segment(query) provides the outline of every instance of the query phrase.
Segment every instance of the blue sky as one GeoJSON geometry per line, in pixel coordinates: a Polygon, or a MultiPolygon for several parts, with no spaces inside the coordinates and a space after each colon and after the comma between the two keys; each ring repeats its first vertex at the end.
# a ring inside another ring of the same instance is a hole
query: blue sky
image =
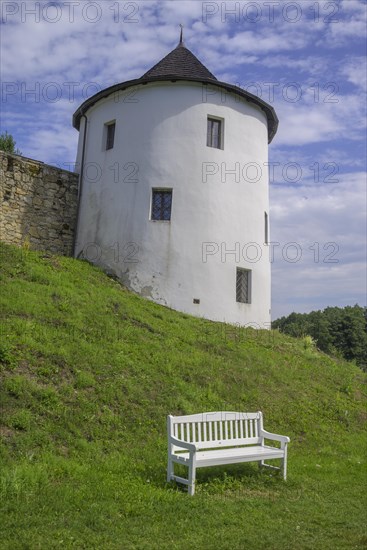
{"type": "Polygon", "coordinates": [[[305,312],[330,306],[364,305],[366,289],[366,48],[366,2],[362,0],[274,2],[268,0],[247,2],[153,1],[11,1],[1,0],[1,131],[6,130],[13,135],[23,155],[68,169],[75,161],[78,136],[71,123],[72,114],[87,97],[112,84],[139,77],[176,46],[179,36],[179,23],[184,24],[185,44],[219,79],[246,88],[274,106],[280,120],[279,130],[268,150],[271,167],[271,237],[273,253],[272,272],[272,319],[293,311],[305,312]]]}

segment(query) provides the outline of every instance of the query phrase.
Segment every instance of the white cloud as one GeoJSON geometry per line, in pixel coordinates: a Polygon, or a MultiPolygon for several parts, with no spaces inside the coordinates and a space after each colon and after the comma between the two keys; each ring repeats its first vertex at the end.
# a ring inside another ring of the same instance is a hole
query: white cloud
{"type": "Polygon", "coordinates": [[[341,75],[346,76],[348,81],[355,85],[356,87],[360,88],[366,92],[367,86],[367,63],[366,58],[361,56],[353,58],[347,61],[342,66],[340,70],[341,75]]]}
{"type": "Polygon", "coordinates": [[[321,184],[315,185],[273,186],[271,190],[271,240],[281,244],[274,247],[273,280],[273,319],[293,311],[308,311],[332,305],[344,305],[364,302],[366,281],[366,237],[365,233],[366,195],[366,177],[364,173],[350,173],[341,175],[339,183],[330,185],[321,184]],[[299,256],[297,263],[291,261],[299,256]],[[298,243],[296,246],[288,243],[298,243]]]}
{"type": "Polygon", "coordinates": [[[282,89],[282,96],[276,101],[275,106],[280,122],[279,129],[276,140],[277,145],[301,146],[307,144],[342,139],[357,139],[364,135],[365,121],[365,109],[364,98],[356,94],[341,95],[335,83],[326,91],[324,90],[316,102],[314,91],[307,86],[303,88],[298,84],[298,88],[285,84],[282,89]],[[289,101],[297,97],[297,89],[300,100],[295,102],[289,101]]]}
{"type": "Polygon", "coordinates": [[[261,64],[268,67],[277,67],[294,69],[309,73],[312,69],[312,74],[319,74],[323,72],[327,67],[327,62],[324,58],[315,56],[309,57],[311,56],[303,57],[301,58],[297,56],[296,58],[284,55],[271,55],[267,57],[263,57],[260,61],[261,64]]]}
{"type": "Polygon", "coordinates": [[[311,107],[291,104],[284,104],[276,109],[280,120],[281,121],[276,139],[277,145],[295,145],[299,146],[310,143],[330,140],[335,136],[340,134],[343,128],[341,120],[335,115],[319,106],[315,106],[311,107]]]}
{"type": "Polygon", "coordinates": [[[366,18],[367,13],[365,1],[343,0],[338,5],[337,3],[338,10],[335,17],[339,21],[329,26],[326,38],[330,45],[335,46],[340,46],[350,39],[360,39],[365,40],[367,23],[366,18]]]}

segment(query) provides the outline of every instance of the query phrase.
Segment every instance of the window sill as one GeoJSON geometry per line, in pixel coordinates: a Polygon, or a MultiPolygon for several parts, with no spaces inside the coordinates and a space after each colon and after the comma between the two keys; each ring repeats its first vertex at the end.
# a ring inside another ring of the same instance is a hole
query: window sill
{"type": "Polygon", "coordinates": [[[222,147],[216,147],[208,145],[206,145],[208,148],[213,149],[220,151],[222,151],[225,149],[222,147]]]}

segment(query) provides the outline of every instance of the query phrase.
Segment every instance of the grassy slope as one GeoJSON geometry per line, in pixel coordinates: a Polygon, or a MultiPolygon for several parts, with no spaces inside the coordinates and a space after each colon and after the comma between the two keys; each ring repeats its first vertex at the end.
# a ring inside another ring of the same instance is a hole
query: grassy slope
{"type": "Polygon", "coordinates": [[[364,446],[363,423],[365,419],[363,373],[356,367],[306,348],[303,342],[274,332],[245,330],[199,320],[156,305],[130,293],[86,262],[40,254],[1,245],[1,328],[3,344],[0,348],[1,406],[0,428],[2,548],[80,548],[143,549],[147,548],[294,549],[363,548],[367,543],[364,525],[364,446]],[[255,464],[198,470],[197,496],[189,498],[182,489],[165,483],[166,451],[166,415],[217,410],[263,411],[266,429],[291,436],[288,483],[266,470],[260,474],[255,464]]]}

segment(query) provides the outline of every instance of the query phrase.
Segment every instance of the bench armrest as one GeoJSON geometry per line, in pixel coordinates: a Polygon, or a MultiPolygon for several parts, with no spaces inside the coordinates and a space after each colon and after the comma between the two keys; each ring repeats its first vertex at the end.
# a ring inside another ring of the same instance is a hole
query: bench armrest
{"type": "Polygon", "coordinates": [[[279,441],[283,443],[288,443],[290,442],[290,438],[289,437],[271,433],[266,431],[266,430],[261,429],[260,432],[260,436],[264,437],[264,438],[272,440],[279,441]]]}
{"type": "Polygon", "coordinates": [[[182,448],[186,449],[190,451],[195,452],[197,449],[196,445],[194,443],[190,443],[182,440],[180,440],[172,436],[169,436],[169,443],[182,448]]]}

